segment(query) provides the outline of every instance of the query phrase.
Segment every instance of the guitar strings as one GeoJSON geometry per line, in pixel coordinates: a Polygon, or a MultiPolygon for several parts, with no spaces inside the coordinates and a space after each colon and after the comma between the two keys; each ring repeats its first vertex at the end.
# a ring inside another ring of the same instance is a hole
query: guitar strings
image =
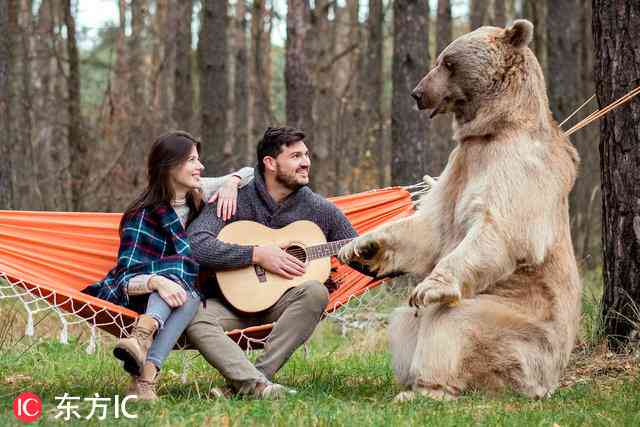
{"type": "Polygon", "coordinates": [[[337,249],[352,239],[345,239],[345,240],[333,242],[317,246],[312,246],[306,249],[298,246],[291,247],[286,249],[286,252],[292,255],[300,260],[305,261],[309,255],[314,256],[322,255],[327,256],[331,254],[335,249],[337,249]],[[326,246],[322,249],[321,246],[326,246]]]}

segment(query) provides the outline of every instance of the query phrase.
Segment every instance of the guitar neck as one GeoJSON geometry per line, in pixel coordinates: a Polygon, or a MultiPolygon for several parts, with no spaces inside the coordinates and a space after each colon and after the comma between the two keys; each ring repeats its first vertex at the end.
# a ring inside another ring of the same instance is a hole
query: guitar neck
{"type": "Polygon", "coordinates": [[[353,238],[349,238],[351,239],[346,239],[307,247],[306,249],[307,256],[309,261],[321,258],[337,255],[341,247],[353,240],[353,238]]]}

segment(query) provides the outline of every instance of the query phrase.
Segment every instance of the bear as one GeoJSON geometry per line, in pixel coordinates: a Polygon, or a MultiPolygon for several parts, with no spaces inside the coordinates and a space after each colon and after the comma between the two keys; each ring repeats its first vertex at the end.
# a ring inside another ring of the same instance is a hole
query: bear
{"type": "Polygon", "coordinates": [[[420,281],[410,295],[409,305],[395,309],[389,324],[389,345],[396,379],[406,389],[395,398],[404,401],[421,395],[436,399],[456,399],[464,391],[478,391],[492,394],[509,389],[535,399],[549,396],[556,388],[573,349],[581,312],[581,283],[571,239],[567,197],[574,184],[579,160],[577,152],[550,113],[543,74],[535,56],[528,47],[533,35],[533,26],[528,20],[517,20],[509,28],[483,27],[457,38],[440,53],[435,64],[411,94],[420,110],[430,109],[432,115],[452,113],[455,146],[441,175],[433,179],[430,191],[421,197],[415,213],[356,238],[339,251],[339,259],[366,274],[379,278],[411,273],[420,281]]]}

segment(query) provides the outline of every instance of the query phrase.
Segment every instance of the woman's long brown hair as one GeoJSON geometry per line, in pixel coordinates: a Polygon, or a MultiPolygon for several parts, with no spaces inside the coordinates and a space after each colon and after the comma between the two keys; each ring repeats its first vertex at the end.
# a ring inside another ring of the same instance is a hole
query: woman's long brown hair
{"type": "MultiPolygon", "coordinates": [[[[173,131],[158,137],[153,144],[147,160],[147,166],[148,184],[144,191],[126,208],[120,223],[121,232],[125,219],[145,208],[154,208],[163,203],[169,204],[175,197],[175,193],[170,181],[170,171],[188,160],[193,147],[200,153],[201,143],[188,133],[183,131],[173,131]]],[[[190,190],[186,196],[186,204],[190,208],[185,227],[198,215],[203,206],[202,196],[200,190],[190,190]]]]}

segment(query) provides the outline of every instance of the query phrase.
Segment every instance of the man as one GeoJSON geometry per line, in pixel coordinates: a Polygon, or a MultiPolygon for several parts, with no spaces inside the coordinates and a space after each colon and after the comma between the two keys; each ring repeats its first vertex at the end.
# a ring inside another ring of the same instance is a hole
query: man
{"type": "MultiPolygon", "coordinates": [[[[226,222],[217,217],[215,205],[208,205],[188,229],[193,256],[203,269],[214,271],[245,267],[256,264],[268,271],[291,279],[304,274],[305,264],[276,246],[247,246],[223,243],[216,237],[225,224],[240,220],[251,220],[272,228],[281,228],[297,220],[310,220],[321,228],[328,242],[356,237],[356,233],[344,214],[331,203],[308,188],[310,163],[309,152],[304,142],[305,133],[290,127],[267,129],[257,148],[258,167],[253,181],[238,191],[237,214],[226,222]]],[[[269,310],[248,316],[236,311],[222,298],[217,282],[213,279],[204,285],[206,300],[187,329],[188,338],[210,364],[219,370],[236,392],[262,398],[276,398],[287,392],[285,388],[270,381],[297,348],[310,337],[321,317],[328,300],[328,291],[325,285],[317,281],[308,281],[289,290],[269,310]],[[277,322],[264,347],[264,352],[253,365],[236,343],[227,336],[224,331],[263,324],[277,322]]]]}

